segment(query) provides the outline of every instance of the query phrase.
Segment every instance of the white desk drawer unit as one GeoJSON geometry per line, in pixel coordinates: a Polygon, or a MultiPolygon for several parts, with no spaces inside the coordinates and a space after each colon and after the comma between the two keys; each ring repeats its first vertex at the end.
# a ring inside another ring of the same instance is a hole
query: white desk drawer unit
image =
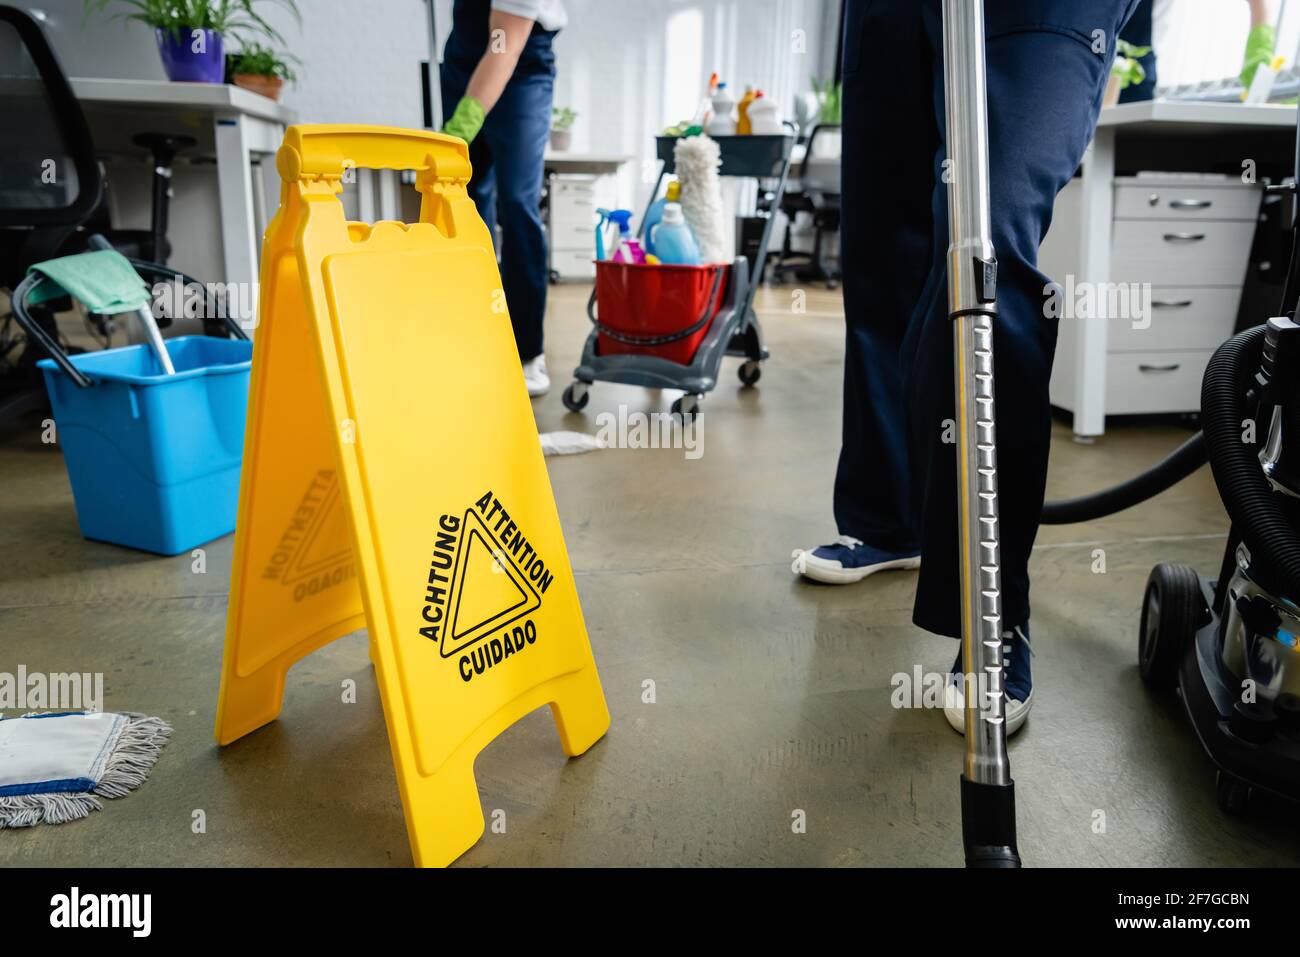
{"type": "MultiPolygon", "coordinates": [[[[1149,318],[1112,318],[1106,323],[1105,414],[1184,413],[1199,410],[1201,377],[1211,354],[1233,331],[1262,197],[1260,189],[1226,177],[1174,174],[1115,178],[1108,283],[1133,284],[1150,298],[1149,318]]],[[[1057,283],[1072,275],[1076,284],[1091,277],[1079,276],[1081,180],[1074,179],[1058,197],[1051,231],[1040,252],[1040,268],[1057,283]]],[[[1052,404],[1073,411],[1077,371],[1072,320],[1064,320],[1051,387],[1052,404]]]]}
{"type": "Polygon", "coordinates": [[[555,277],[562,279],[594,279],[595,205],[595,183],[593,177],[581,175],[552,175],[548,181],[549,211],[548,215],[550,268],[555,277]]]}

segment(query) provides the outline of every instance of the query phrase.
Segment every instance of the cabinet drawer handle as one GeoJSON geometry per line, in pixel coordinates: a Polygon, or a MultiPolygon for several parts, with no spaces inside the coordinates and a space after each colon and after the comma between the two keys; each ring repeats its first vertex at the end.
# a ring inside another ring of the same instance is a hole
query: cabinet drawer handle
{"type": "Polygon", "coordinates": [[[1182,210],[1193,209],[1205,209],[1211,207],[1212,201],[1208,200],[1188,199],[1176,199],[1169,202],[1170,208],[1182,210]]]}
{"type": "Polygon", "coordinates": [[[1205,233],[1198,233],[1179,232],[1175,233],[1166,233],[1163,237],[1165,241],[1172,242],[1194,242],[1199,241],[1205,238],[1205,233]]]}
{"type": "Polygon", "coordinates": [[[1138,366],[1140,372],[1170,372],[1179,370],[1181,363],[1174,363],[1166,365],[1152,365],[1143,363],[1138,366]]]}
{"type": "Polygon", "coordinates": [[[1150,303],[1153,308],[1184,308],[1192,305],[1193,301],[1188,298],[1183,300],[1154,300],[1150,303]]]}

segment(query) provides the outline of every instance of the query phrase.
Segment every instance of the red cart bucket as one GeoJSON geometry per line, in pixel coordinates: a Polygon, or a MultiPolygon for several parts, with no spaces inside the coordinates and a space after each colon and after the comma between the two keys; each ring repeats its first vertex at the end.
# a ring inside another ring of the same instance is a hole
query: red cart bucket
{"type": "Polygon", "coordinates": [[[609,261],[596,261],[595,301],[598,311],[594,317],[599,331],[599,355],[627,354],[631,353],[653,355],[684,365],[689,365],[723,303],[728,265],[636,265],[609,261]]]}

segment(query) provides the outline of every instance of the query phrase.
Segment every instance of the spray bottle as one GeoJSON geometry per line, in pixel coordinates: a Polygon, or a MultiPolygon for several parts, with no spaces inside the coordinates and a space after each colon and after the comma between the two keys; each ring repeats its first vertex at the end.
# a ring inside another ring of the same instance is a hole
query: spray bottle
{"type": "Polygon", "coordinates": [[[630,264],[644,264],[646,260],[644,251],[639,241],[632,233],[630,226],[632,211],[623,209],[609,211],[608,218],[609,222],[617,226],[619,231],[618,240],[613,253],[610,257],[612,261],[630,264]]]}

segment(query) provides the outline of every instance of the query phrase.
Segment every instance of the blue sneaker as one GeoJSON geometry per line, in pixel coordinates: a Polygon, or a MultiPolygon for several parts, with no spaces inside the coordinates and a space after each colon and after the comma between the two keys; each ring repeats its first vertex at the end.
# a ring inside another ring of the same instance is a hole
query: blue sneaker
{"type": "Polygon", "coordinates": [[[894,553],[875,548],[853,537],[841,535],[835,543],[807,551],[798,548],[792,553],[794,573],[816,581],[831,584],[843,584],[857,582],[876,572],[891,569],[914,569],[920,566],[920,553],[894,553]]]}
{"type": "MultiPolygon", "coordinates": [[[[1027,718],[1032,702],[1032,682],[1030,661],[1032,654],[1026,625],[1003,632],[1003,653],[1006,732],[1008,737],[1018,731],[1027,718]]],[[[964,733],[965,718],[964,697],[965,682],[963,676],[962,657],[959,651],[945,688],[944,712],[950,726],[960,733],[964,733]]]]}

